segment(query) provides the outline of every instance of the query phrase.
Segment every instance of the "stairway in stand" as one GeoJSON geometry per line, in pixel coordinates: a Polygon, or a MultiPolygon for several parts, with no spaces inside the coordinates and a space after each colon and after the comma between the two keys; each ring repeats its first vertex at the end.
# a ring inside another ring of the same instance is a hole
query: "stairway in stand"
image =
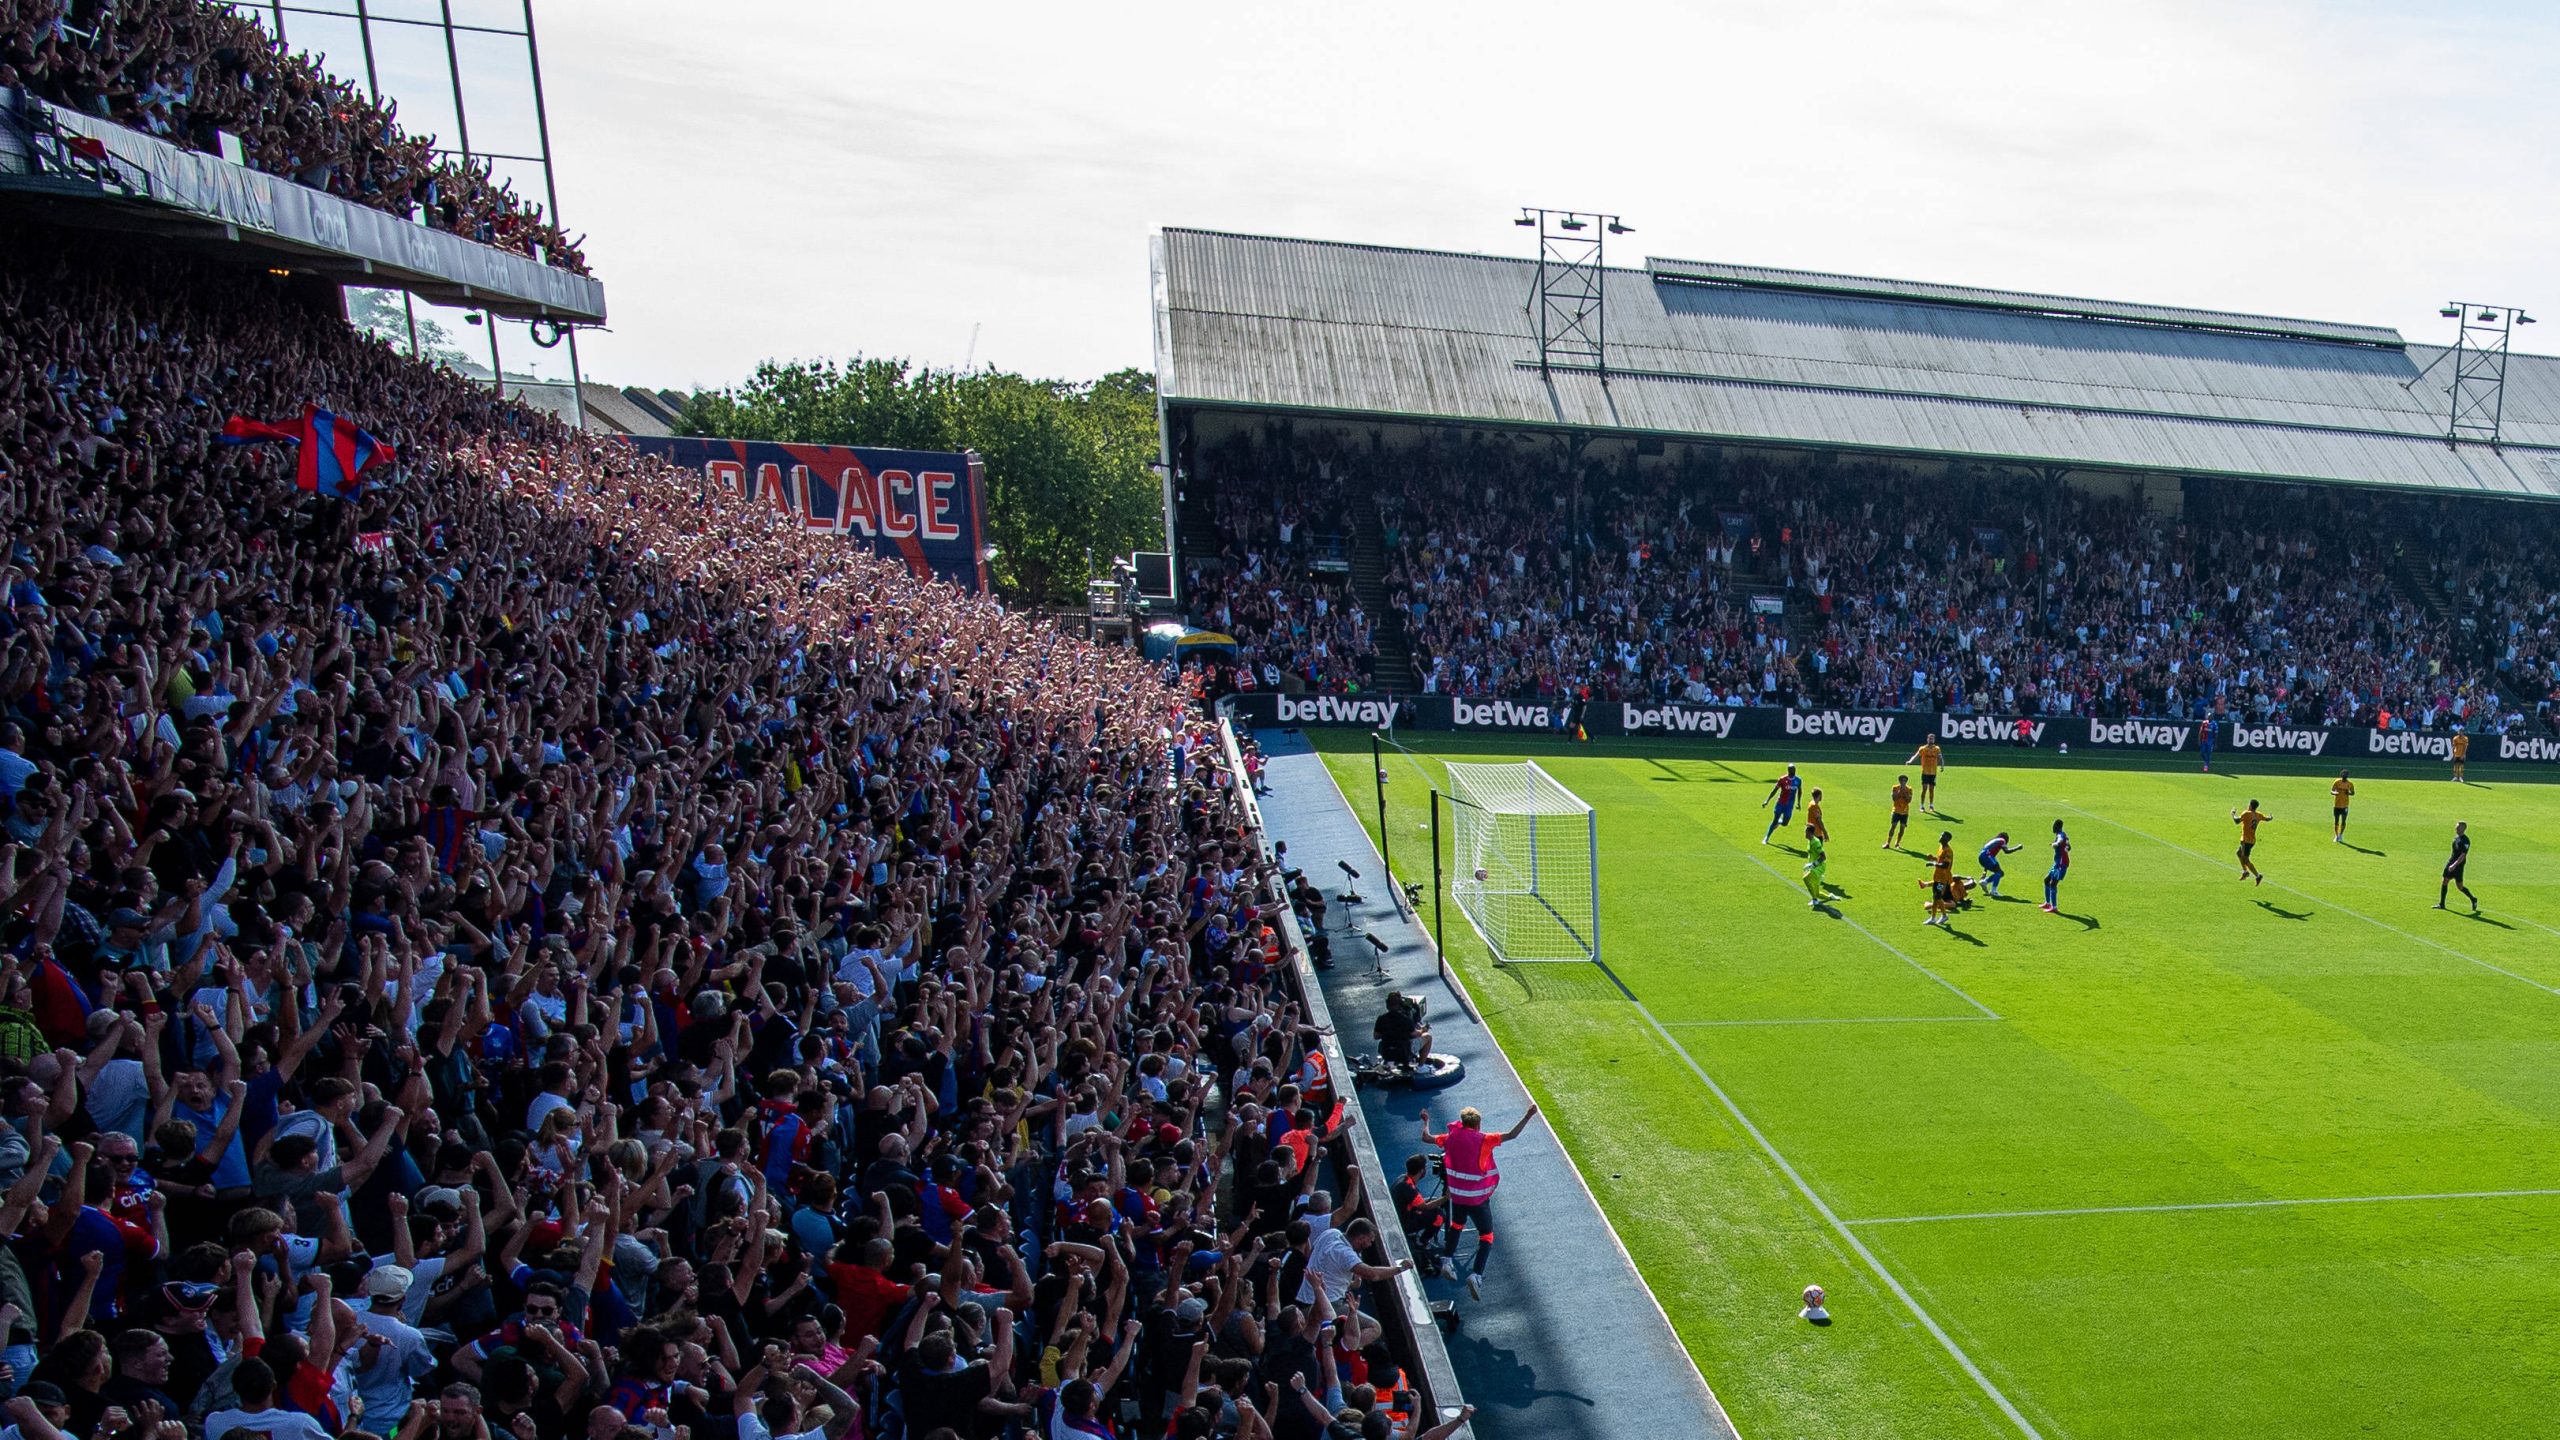
{"type": "Polygon", "coordinates": [[[2501,699],[2508,704],[2531,711],[2541,698],[2512,687],[2493,669],[2496,656],[2496,638],[2489,630],[2489,617],[2468,612],[2408,554],[2404,552],[2392,558],[2388,571],[2396,592],[2457,638],[2447,660],[2471,659],[2491,675],[2501,699]]]}
{"type": "MultiPolygon", "coordinates": [[[[1180,503],[1178,514],[1180,553],[1179,562],[1185,574],[1195,565],[1213,572],[1217,570],[1224,543],[1217,526],[1210,499],[1197,491],[1205,490],[1204,483],[1196,479],[1192,483],[1196,491],[1180,503]]],[[[1215,629],[1206,610],[1194,609],[1186,585],[1181,597],[1185,615],[1193,624],[1215,629]]]]}
{"type": "Polygon", "coordinates": [[[2439,584],[2433,582],[2411,555],[2403,553],[2393,557],[2389,564],[2390,579],[2401,597],[2416,606],[2430,617],[2450,628],[2456,624],[2456,612],[2450,597],[2439,584]]]}
{"type": "Polygon", "coordinates": [[[1412,663],[1404,613],[1389,610],[1384,583],[1386,548],[1382,519],[1374,505],[1355,505],[1350,564],[1350,589],[1371,621],[1376,653],[1373,688],[1393,695],[1418,692],[1421,680],[1412,663]]]}

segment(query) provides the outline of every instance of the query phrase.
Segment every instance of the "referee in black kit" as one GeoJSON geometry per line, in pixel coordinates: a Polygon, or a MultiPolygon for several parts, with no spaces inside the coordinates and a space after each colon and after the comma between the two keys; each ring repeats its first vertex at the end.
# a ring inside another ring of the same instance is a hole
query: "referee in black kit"
{"type": "Polygon", "coordinates": [[[2470,903],[2472,913],[2477,914],[2480,908],[2476,897],[2464,883],[2464,872],[2471,844],[2467,831],[2467,822],[2458,821],[2452,838],[2450,855],[2442,873],[2438,902],[2434,908],[2446,909],[2445,899],[2450,890],[2459,890],[2470,903]]]}

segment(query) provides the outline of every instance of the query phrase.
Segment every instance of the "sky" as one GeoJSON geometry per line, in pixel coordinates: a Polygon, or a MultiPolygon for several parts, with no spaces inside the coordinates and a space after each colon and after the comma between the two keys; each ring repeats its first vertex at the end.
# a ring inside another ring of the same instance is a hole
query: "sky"
{"type": "Polygon", "coordinates": [[[2560,6],[2444,4],[1768,0],[1764,3],[883,4],[872,0],[537,0],[541,52],[562,213],[607,289],[611,327],[582,341],[590,378],[684,388],[737,384],[760,360],[873,355],[1080,379],[1151,363],[1147,236],[1168,225],[1497,253],[1531,253],[1511,221],[1523,203],[1615,211],[1634,227],[1610,257],[1707,259],[2395,326],[2414,341],[2450,340],[2447,299],[2560,309],[2548,238],[2560,231],[2560,6]]]}

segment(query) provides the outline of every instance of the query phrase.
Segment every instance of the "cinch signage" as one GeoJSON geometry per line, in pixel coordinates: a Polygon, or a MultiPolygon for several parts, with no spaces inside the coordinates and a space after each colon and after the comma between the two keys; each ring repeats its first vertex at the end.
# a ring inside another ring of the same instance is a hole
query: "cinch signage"
{"type": "Polygon", "coordinates": [[[982,468],[974,453],[927,452],[686,437],[630,437],[636,449],[702,474],[706,489],[743,504],[764,506],[797,520],[810,530],[854,537],[885,557],[903,560],[917,575],[932,575],[982,593],[986,588],[982,526],[982,468]]]}

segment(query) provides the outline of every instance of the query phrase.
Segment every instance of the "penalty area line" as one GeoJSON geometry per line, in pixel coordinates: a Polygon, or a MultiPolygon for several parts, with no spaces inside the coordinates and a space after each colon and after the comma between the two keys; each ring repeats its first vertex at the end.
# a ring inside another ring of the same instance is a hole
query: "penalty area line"
{"type": "Polygon", "coordinates": [[[2468,1192],[2447,1192],[2331,1197],[2275,1198],[2227,1201],[2054,1208],[1863,1218],[1844,1221],[1849,1226],[1906,1225],[1944,1222],[1989,1221],[2034,1218],[2170,1213],[2397,1203],[2560,1197],[2560,1188],[2527,1188],[2468,1192]]]}
{"type": "MultiPolygon", "coordinates": [[[[1834,904],[1826,904],[1825,910],[1921,974],[1944,988],[1981,1013],[1979,1018],[1997,1020],[2002,1018],[1998,1013],[1900,948],[1885,939],[1834,904]]],[[[1790,879],[1780,870],[1736,842],[1726,841],[1726,846],[1758,866],[1797,893],[1804,893],[1801,884],[1790,879]]]]}
{"type": "Polygon", "coordinates": [[[1998,1020],[1996,1016],[1977,1014],[1891,1017],[1809,1017],[1681,1020],[1662,1022],[1667,1028],[1703,1028],[1726,1027],[1891,1024],[1953,1023],[1979,1024],[1998,1020]]]}
{"type": "Polygon", "coordinates": [[[2044,1440],[2042,1433],[1982,1370],[1946,1330],[1821,1196],[1647,1006],[1629,997],[1636,1011],[1832,1230],[1941,1345],[1960,1368],[2028,1440],[2044,1440]]]}

